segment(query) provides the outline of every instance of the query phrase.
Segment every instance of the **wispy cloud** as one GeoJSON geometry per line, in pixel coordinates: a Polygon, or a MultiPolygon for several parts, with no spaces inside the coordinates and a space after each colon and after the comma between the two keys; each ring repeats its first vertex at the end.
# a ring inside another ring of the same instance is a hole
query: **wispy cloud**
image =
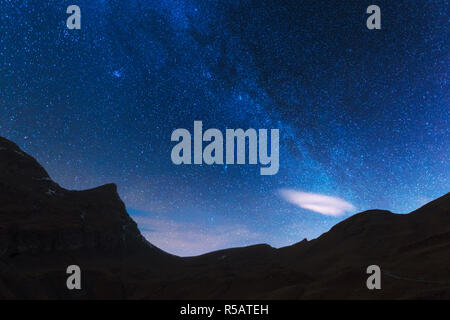
{"type": "Polygon", "coordinates": [[[288,189],[281,189],[279,192],[283,199],[299,207],[313,211],[324,215],[333,216],[337,217],[342,215],[346,212],[356,208],[350,203],[340,198],[314,193],[310,193],[288,189]]]}
{"type": "Polygon", "coordinates": [[[205,253],[230,247],[252,244],[263,238],[261,234],[249,230],[246,226],[238,225],[202,226],[194,223],[177,221],[163,218],[153,218],[138,216],[132,217],[138,224],[142,234],[147,240],[156,246],[170,253],[182,256],[191,256],[205,253]]]}

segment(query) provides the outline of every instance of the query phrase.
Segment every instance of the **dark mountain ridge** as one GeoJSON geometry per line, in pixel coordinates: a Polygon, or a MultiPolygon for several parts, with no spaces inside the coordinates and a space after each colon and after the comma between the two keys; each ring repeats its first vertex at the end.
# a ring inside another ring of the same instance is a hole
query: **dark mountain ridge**
{"type": "Polygon", "coordinates": [[[44,168],[38,164],[36,160],[19,149],[17,145],[0,137],[0,215],[2,240],[0,244],[0,251],[3,255],[12,256],[27,253],[35,253],[93,249],[104,251],[133,251],[151,247],[138,231],[136,223],[129,217],[113,183],[83,191],[70,191],[63,188],[51,180],[44,168]]]}
{"type": "Polygon", "coordinates": [[[104,299],[108,298],[127,299],[268,299],[329,299],[450,298],[450,193],[408,214],[397,214],[381,210],[370,210],[355,215],[339,223],[318,238],[310,241],[304,240],[292,246],[276,249],[264,244],[218,251],[195,257],[181,258],[168,254],[149,243],[142,237],[135,222],[129,217],[113,183],[83,191],[66,190],[51,180],[44,168],[12,142],[0,137],[0,298],[51,299],[104,299]],[[82,268],[83,282],[82,290],[68,291],[65,286],[66,267],[76,263],[82,268]],[[366,288],[366,267],[373,264],[379,265],[383,271],[382,290],[371,291],[366,288]]]}

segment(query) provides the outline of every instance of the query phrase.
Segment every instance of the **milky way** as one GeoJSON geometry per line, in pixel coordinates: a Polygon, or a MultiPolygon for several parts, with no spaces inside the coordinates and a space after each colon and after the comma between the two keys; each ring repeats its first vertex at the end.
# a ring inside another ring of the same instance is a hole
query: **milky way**
{"type": "Polygon", "coordinates": [[[402,213],[407,212],[449,191],[449,93],[448,86],[449,54],[448,1],[375,1],[382,11],[382,30],[366,29],[366,9],[373,1],[297,1],[103,0],[49,1],[1,0],[0,12],[0,134],[14,141],[40,161],[56,182],[69,189],[84,189],[111,182],[117,183],[120,195],[146,237],[157,246],[179,255],[197,254],[217,249],[265,242],[277,247],[318,236],[349,215],[371,208],[380,208],[402,213]],[[207,128],[276,128],[280,130],[280,170],[276,176],[260,176],[258,166],[175,166],[170,160],[171,132],[177,128],[192,129],[194,120],[201,120],[207,128]],[[82,15],[82,30],[68,30],[66,8],[72,4],[80,5],[82,15]],[[288,199],[282,195],[287,191],[302,198],[288,199]],[[338,203],[345,212],[329,207],[338,203]]]}

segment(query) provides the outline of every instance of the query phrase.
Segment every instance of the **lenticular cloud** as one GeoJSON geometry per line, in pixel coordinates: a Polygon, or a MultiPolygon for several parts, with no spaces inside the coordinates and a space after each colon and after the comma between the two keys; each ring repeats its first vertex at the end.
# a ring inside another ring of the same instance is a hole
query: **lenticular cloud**
{"type": "Polygon", "coordinates": [[[355,209],[355,207],[350,203],[342,199],[338,198],[315,193],[309,193],[288,189],[281,189],[280,194],[284,200],[297,206],[306,209],[325,215],[337,217],[343,215],[347,211],[355,209]]]}

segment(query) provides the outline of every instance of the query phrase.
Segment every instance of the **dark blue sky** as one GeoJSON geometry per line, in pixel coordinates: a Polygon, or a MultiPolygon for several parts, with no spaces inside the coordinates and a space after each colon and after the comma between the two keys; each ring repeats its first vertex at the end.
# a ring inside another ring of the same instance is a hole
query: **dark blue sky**
{"type": "Polygon", "coordinates": [[[449,26],[448,1],[293,1],[110,0],[42,1],[0,0],[0,134],[14,141],[42,163],[56,182],[69,189],[84,189],[111,182],[117,183],[120,195],[148,240],[166,250],[181,255],[197,254],[216,249],[264,242],[278,247],[318,236],[349,215],[371,208],[381,208],[399,212],[407,212],[449,191],[449,26]],[[193,120],[202,120],[204,128],[278,128],[280,132],[280,170],[276,176],[259,176],[259,166],[174,166],[170,159],[172,131],[177,128],[193,129],[193,120]],[[382,14],[382,30],[371,31],[366,28],[366,8],[372,4],[380,5],[382,14]],[[345,202],[348,209],[337,217],[302,208],[311,199],[324,206],[338,206],[345,202]],[[72,4],[80,5],[82,14],[82,30],[66,29],[66,8],[72,4]]]}

